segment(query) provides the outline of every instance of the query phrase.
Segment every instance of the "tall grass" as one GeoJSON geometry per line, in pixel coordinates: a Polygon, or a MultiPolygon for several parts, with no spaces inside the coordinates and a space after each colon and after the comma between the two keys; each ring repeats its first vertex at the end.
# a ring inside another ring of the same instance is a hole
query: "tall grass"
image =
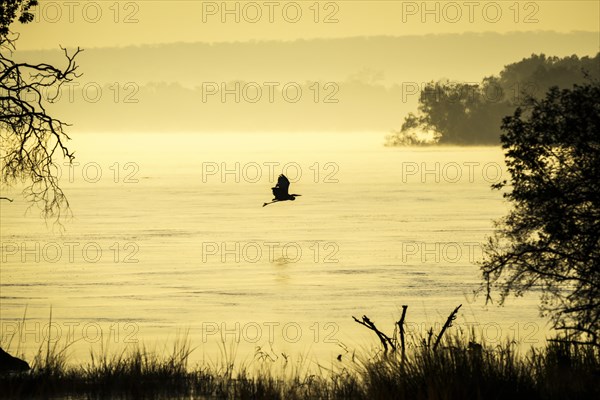
{"type": "MultiPolygon", "coordinates": [[[[475,331],[468,335],[458,332],[444,335],[456,317],[460,305],[450,315],[441,331],[435,338],[431,329],[424,338],[418,335],[405,337],[403,326],[406,307],[393,336],[389,337],[379,330],[366,316],[356,321],[376,333],[382,346],[381,350],[364,350],[334,361],[332,365],[313,364],[306,353],[294,360],[284,354],[278,355],[272,349],[257,348],[253,361],[237,361],[237,344],[221,342],[219,359],[189,366],[189,357],[194,350],[186,332],[177,335],[171,346],[160,350],[149,348],[142,344],[122,349],[110,349],[111,337],[101,339],[100,350],[90,351],[89,362],[77,365],[69,363],[69,351],[74,342],[52,342],[50,336],[41,343],[31,362],[31,370],[26,372],[0,374],[0,398],[14,399],[53,398],[190,399],[354,399],[358,400],[397,399],[555,399],[600,399],[600,348],[578,343],[551,341],[543,348],[520,352],[517,342],[508,340],[495,346],[475,342],[475,331]]],[[[2,344],[9,347],[14,337],[2,344]]],[[[19,354],[19,343],[12,353],[19,354]]]]}
{"type": "Polygon", "coordinates": [[[398,356],[388,356],[366,362],[358,374],[362,378],[361,387],[363,396],[358,398],[381,399],[511,399],[517,398],[538,399],[573,399],[600,398],[600,387],[597,382],[600,377],[600,360],[598,348],[566,343],[549,343],[543,350],[532,349],[525,354],[519,354],[516,344],[508,341],[501,345],[476,347],[470,346],[456,336],[445,340],[445,346],[435,351],[425,346],[408,352],[405,359],[398,356]]]}
{"type": "Polygon", "coordinates": [[[258,357],[250,364],[237,364],[231,352],[225,352],[226,358],[217,362],[189,366],[188,359],[193,349],[184,334],[171,348],[158,352],[142,345],[119,351],[111,351],[107,346],[91,353],[89,363],[74,366],[67,363],[68,355],[65,347],[41,345],[29,372],[0,375],[0,398],[93,398],[153,399],[182,398],[219,399],[491,399],[573,399],[600,398],[600,356],[597,348],[578,344],[550,342],[544,349],[533,349],[520,355],[514,342],[508,342],[494,347],[470,345],[458,335],[445,337],[439,347],[409,345],[404,357],[399,353],[367,354],[339,362],[335,368],[323,367],[323,373],[316,374],[308,369],[305,357],[294,363],[288,360],[278,363],[258,357]]]}

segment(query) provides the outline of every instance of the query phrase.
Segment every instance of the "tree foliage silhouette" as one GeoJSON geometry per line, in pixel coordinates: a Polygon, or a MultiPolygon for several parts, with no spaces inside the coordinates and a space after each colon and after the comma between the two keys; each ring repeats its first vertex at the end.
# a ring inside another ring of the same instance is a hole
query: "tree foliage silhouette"
{"type": "Polygon", "coordinates": [[[509,114],[528,97],[542,98],[551,87],[569,88],[576,84],[584,84],[587,76],[600,80],[600,52],[594,58],[573,56],[561,58],[535,54],[518,62],[505,66],[498,76],[485,77],[480,83],[465,83],[446,81],[430,82],[424,85],[420,93],[418,113],[408,113],[400,130],[388,136],[388,145],[409,145],[430,143],[426,139],[420,140],[416,132],[423,131],[435,132],[433,138],[435,143],[456,145],[499,144],[501,132],[500,128],[503,117],[509,114]]]}
{"type": "Polygon", "coordinates": [[[576,85],[571,89],[551,88],[543,100],[529,99],[526,106],[517,109],[514,114],[503,119],[501,141],[511,179],[493,186],[498,189],[506,189],[504,196],[513,206],[507,217],[497,221],[497,230],[485,247],[485,256],[481,268],[488,299],[495,290],[499,292],[501,303],[511,293],[519,296],[528,291],[539,291],[541,295],[540,311],[547,316],[565,339],[599,345],[600,321],[600,108],[600,84],[595,80],[582,85],[576,85]]]}

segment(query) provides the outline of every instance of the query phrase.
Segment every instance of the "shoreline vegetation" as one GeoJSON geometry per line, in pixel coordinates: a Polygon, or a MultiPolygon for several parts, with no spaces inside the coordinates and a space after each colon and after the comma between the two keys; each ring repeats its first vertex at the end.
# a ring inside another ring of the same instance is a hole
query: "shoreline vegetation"
{"type": "Polygon", "coordinates": [[[258,348],[252,362],[236,362],[236,347],[223,342],[219,361],[190,365],[189,356],[194,350],[186,332],[175,339],[170,350],[159,353],[141,344],[116,351],[102,345],[99,351],[91,351],[88,363],[69,364],[69,348],[74,343],[52,344],[50,338],[41,344],[31,363],[30,371],[0,373],[0,398],[7,399],[94,399],[109,398],[132,399],[410,399],[583,399],[600,397],[600,347],[564,340],[549,340],[545,347],[520,351],[518,341],[507,338],[502,344],[491,345],[475,340],[475,332],[450,331],[460,306],[453,311],[439,333],[431,329],[422,337],[406,336],[403,329],[406,312],[405,307],[391,337],[380,331],[367,316],[354,320],[374,332],[382,347],[347,353],[328,365],[317,364],[313,369],[305,356],[294,361],[288,356],[272,358],[258,348]]]}

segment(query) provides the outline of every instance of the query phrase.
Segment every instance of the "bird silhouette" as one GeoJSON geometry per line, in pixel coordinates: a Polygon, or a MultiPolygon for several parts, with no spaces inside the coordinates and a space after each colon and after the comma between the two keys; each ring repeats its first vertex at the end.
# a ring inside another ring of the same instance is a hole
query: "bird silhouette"
{"type": "Polygon", "coordinates": [[[285,175],[281,174],[278,178],[278,181],[275,187],[272,187],[272,190],[274,197],[272,201],[267,203],[264,203],[263,206],[264,207],[269,204],[281,201],[285,201],[289,200],[294,201],[296,196],[302,196],[299,194],[289,194],[289,190],[290,182],[285,175]]]}

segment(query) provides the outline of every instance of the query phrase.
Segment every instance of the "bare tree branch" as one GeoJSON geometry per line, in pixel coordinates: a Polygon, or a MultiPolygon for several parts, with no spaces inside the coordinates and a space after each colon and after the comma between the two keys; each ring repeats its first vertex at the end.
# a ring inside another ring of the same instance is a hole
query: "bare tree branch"
{"type": "Polygon", "coordinates": [[[58,160],[65,159],[72,163],[74,156],[65,143],[70,139],[65,130],[68,124],[48,114],[46,104],[55,101],[63,85],[81,76],[77,71],[78,67],[75,59],[82,49],[78,48],[72,52],[62,47],[66,60],[66,66],[61,68],[45,63],[16,62],[11,58],[15,47],[15,40],[19,37],[8,34],[0,37],[0,181],[8,186],[18,183],[30,183],[23,192],[25,199],[40,207],[43,218],[55,218],[59,223],[62,216],[70,214],[69,203],[58,182],[58,160]]]}

